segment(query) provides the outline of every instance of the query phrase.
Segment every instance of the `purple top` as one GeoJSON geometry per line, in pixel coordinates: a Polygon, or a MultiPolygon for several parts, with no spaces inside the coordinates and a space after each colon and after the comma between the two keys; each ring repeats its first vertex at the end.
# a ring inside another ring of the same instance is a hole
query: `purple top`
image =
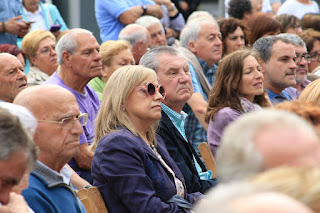
{"type": "MultiPolygon", "coordinates": [[[[83,113],[87,113],[88,115],[88,120],[87,124],[83,127],[83,132],[80,136],[80,144],[82,144],[88,142],[88,146],[89,145],[93,142],[94,138],[94,122],[100,107],[100,102],[97,95],[96,94],[92,88],[88,85],[86,85],[84,89],[85,93],[83,94],[76,91],[70,88],[66,85],[65,84],[57,74],[57,72],[56,72],[48,78],[43,84],[52,84],[60,86],[69,90],[76,98],[79,108],[79,110],[83,113]]],[[[72,159],[69,163],[70,167],[78,166],[74,159],[72,159]]]]}
{"type": "Polygon", "coordinates": [[[214,156],[216,152],[216,151],[220,144],[220,139],[223,131],[226,126],[230,123],[238,118],[242,113],[229,107],[226,107],[221,109],[215,114],[214,119],[210,118],[207,135],[208,144],[210,149],[213,154],[214,156]]]}

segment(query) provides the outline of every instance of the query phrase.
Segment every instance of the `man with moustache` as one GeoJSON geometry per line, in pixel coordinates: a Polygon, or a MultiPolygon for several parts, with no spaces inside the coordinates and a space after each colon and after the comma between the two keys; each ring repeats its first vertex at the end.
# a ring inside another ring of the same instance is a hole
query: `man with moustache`
{"type": "Polygon", "coordinates": [[[185,127],[188,138],[192,144],[194,149],[199,153],[198,148],[199,144],[207,140],[207,132],[206,132],[208,125],[204,120],[204,116],[208,106],[207,102],[210,90],[214,82],[217,69],[217,64],[221,58],[222,52],[221,34],[217,22],[211,19],[202,17],[203,18],[197,18],[187,23],[180,35],[181,50],[186,57],[189,64],[190,73],[191,73],[193,87],[194,91],[191,97],[188,101],[188,107],[185,109],[188,114],[185,127]]]}
{"type": "Polygon", "coordinates": [[[50,77],[44,84],[53,84],[58,85],[67,89],[76,97],[80,111],[89,115],[87,124],[83,127],[84,131],[80,137],[80,154],[70,161],[69,164],[79,175],[90,183],[92,183],[91,170],[91,164],[93,156],[93,152],[89,151],[88,147],[94,139],[94,121],[100,106],[100,102],[97,95],[92,88],[87,85],[90,80],[98,76],[102,76],[101,56],[99,52],[100,47],[91,31],[77,28],[71,30],[61,38],[57,44],[56,49],[58,57],[58,62],[60,65],[60,69],[52,75],[50,77]]]}
{"type": "Polygon", "coordinates": [[[20,61],[14,56],[10,54],[6,53],[0,53],[0,101],[3,101],[12,103],[16,95],[22,90],[26,88],[27,88],[27,80],[26,76],[24,72],[24,68],[20,61]]]}
{"type": "Polygon", "coordinates": [[[39,213],[55,212],[59,213],[68,212],[75,212],[79,213],[86,212],[78,197],[77,197],[70,181],[72,173],[64,167],[66,163],[70,161],[72,157],[77,156],[80,151],[80,146],[79,142],[80,136],[83,132],[82,126],[86,124],[88,114],[80,112],[77,104],[77,100],[71,92],[61,87],[52,85],[41,85],[28,88],[20,92],[14,100],[14,104],[22,105],[32,112],[38,122],[34,137],[34,141],[39,150],[38,159],[35,167],[31,173],[29,179],[29,185],[27,189],[22,192],[28,204],[33,211],[39,213]]]}
{"type": "Polygon", "coordinates": [[[268,95],[272,103],[275,104],[282,102],[286,100],[292,100],[293,98],[284,90],[289,87],[296,85],[296,70],[297,66],[295,62],[296,57],[294,48],[290,41],[286,39],[279,36],[266,36],[259,39],[254,43],[253,48],[258,54],[261,59],[259,62],[261,67],[261,71],[264,75],[265,80],[264,84],[267,89],[268,95]]]}
{"type": "Polygon", "coordinates": [[[285,33],[277,35],[284,38],[285,38],[289,40],[293,46],[296,54],[295,62],[297,66],[296,71],[296,84],[295,86],[286,88],[284,91],[288,93],[293,99],[298,99],[301,93],[310,83],[311,82],[307,79],[308,69],[308,65],[311,61],[311,57],[310,54],[308,54],[306,46],[304,41],[298,36],[294,34],[288,33],[285,33]]]}
{"type": "Polygon", "coordinates": [[[178,166],[184,177],[188,193],[199,192],[203,193],[208,189],[215,185],[215,179],[212,179],[212,172],[207,170],[190,143],[187,138],[184,126],[186,115],[187,114],[181,110],[185,104],[190,98],[193,92],[191,77],[188,64],[181,52],[168,46],[154,48],[147,52],[140,60],[140,64],[156,71],[159,83],[165,88],[166,96],[161,104],[162,112],[158,133],[164,140],[170,155],[178,166]]]}

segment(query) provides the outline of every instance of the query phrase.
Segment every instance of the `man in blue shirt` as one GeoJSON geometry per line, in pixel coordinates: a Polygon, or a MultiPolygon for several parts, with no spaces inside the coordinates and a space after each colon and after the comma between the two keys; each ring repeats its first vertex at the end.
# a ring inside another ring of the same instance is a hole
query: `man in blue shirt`
{"type": "Polygon", "coordinates": [[[217,22],[212,18],[198,18],[189,22],[182,31],[180,37],[180,41],[183,48],[181,49],[186,57],[189,64],[189,69],[191,74],[194,91],[191,98],[187,101],[189,107],[185,108],[188,115],[185,126],[188,139],[191,141],[194,149],[198,152],[198,145],[202,142],[207,141],[207,132],[206,132],[208,124],[204,120],[204,116],[206,112],[208,96],[211,88],[215,80],[215,76],[217,69],[217,64],[221,58],[222,52],[221,34],[217,22]]]}
{"type": "Polygon", "coordinates": [[[156,17],[160,19],[163,15],[163,13],[160,5],[156,5],[154,1],[150,0],[95,0],[95,14],[100,31],[100,36],[102,41],[104,42],[108,40],[118,40],[118,36],[120,32],[126,25],[134,23],[137,19],[143,15],[151,15],[156,17]]]}
{"type": "Polygon", "coordinates": [[[21,2],[18,0],[2,0],[0,6],[0,44],[9,44],[16,45],[17,40],[17,36],[22,37],[27,33],[30,26],[30,25],[23,21],[18,21],[22,19],[22,17],[19,10],[22,6],[21,2]]]}
{"type": "Polygon", "coordinates": [[[267,90],[270,101],[274,104],[293,99],[284,89],[296,85],[296,70],[297,66],[295,62],[296,57],[294,48],[290,41],[285,38],[278,36],[266,36],[259,39],[254,43],[253,48],[258,54],[262,61],[260,61],[261,71],[264,75],[265,81],[265,86],[267,90]]]}

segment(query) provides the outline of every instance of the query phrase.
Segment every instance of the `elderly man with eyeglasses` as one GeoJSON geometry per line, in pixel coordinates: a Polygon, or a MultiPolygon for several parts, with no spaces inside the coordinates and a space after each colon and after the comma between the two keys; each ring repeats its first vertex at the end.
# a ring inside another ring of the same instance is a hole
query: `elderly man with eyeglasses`
{"type": "Polygon", "coordinates": [[[301,93],[310,83],[311,82],[307,79],[308,69],[308,65],[311,61],[311,57],[307,50],[305,42],[298,36],[294,34],[288,33],[278,34],[279,37],[283,37],[289,40],[292,45],[294,48],[296,56],[295,61],[297,67],[296,70],[296,85],[291,87],[286,88],[284,91],[288,93],[293,99],[298,99],[301,93]]]}
{"type": "Polygon", "coordinates": [[[53,85],[42,85],[28,88],[20,92],[15,98],[14,103],[25,107],[30,110],[38,121],[38,125],[35,132],[34,141],[39,150],[38,159],[35,167],[32,171],[29,178],[29,187],[22,193],[30,207],[37,213],[46,212],[75,212],[79,213],[86,212],[78,197],[76,195],[70,181],[72,173],[65,166],[72,158],[77,156],[80,152],[80,136],[83,132],[82,126],[86,125],[88,114],[80,112],[76,99],[70,91],[61,87],[53,85]]]}

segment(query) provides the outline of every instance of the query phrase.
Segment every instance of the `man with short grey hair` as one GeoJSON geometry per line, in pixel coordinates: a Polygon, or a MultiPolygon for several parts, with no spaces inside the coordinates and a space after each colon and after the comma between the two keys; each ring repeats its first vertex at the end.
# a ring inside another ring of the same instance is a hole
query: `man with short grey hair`
{"type": "Polygon", "coordinates": [[[147,51],[150,45],[151,41],[151,39],[149,31],[143,26],[136,24],[129,24],[120,31],[119,36],[119,40],[125,40],[129,42],[131,46],[131,51],[134,57],[135,63],[139,64],[140,59],[147,51]]]}
{"type": "Polygon", "coordinates": [[[269,98],[272,103],[275,104],[282,102],[286,100],[293,100],[294,98],[289,95],[284,89],[296,85],[296,69],[297,67],[295,61],[296,56],[294,48],[290,41],[285,38],[277,36],[265,36],[260,38],[255,42],[253,46],[253,50],[257,52],[261,60],[259,60],[261,72],[263,73],[265,80],[264,85],[266,86],[269,98]]]}
{"type": "Polygon", "coordinates": [[[162,46],[166,46],[167,44],[167,42],[165,32],[163,27],[159,19],[155,17],[151,16],[143,16],[138,19],[137,19],[135,23],[139,25],[144,26],[149,32],[151,37],[151,41],[150,45],[151,47],[162,46]]]}
{"type": "Polygon", "coordinates": [[[207,141],[207,132],[206,132],[208,125],[204,120],[204,116],[208,106],[207,102],[210,90],[215,80],[215,76],[217,69],[217,64],[221,58],[222,52],[221,34],[217,22],[209,18],[197,18],[187,23],[180,35],[180,42],[182,46],[181,50],[187,59],[191,75],[194,92],[188,102],[188,107],[185,109],[188,114],[186,121],[186,130],[188,138],[193,145],[194,149],[198,152],[198,145],[202,142],[207,141]]]}
{"type": "Polygon", "coordinates": [[[188,193],[199,192],[203,193],[216,184],[215,179],[212,178],[212,172],[207,170],[190,143],[187,138],[184,126],[186,114],[182,109],[185,104],[190,98],[193,92],[193,90],[188,63],[180,51],[172,47],[166,46],[154,48],[147,52],[141,59],[140,64],[155,71],[156,71],[159,83],[163,86],[166,92],[166,98],[161,102],[162,115],[158,132],[165,142],[169,153],[178,166],[184,177],[188,193]]]}
{"type": "Polygon", "coordinates": [[[83,127],[84,131],[80,138],[80,154],[75,157],[69,164],[81,177],[92,183],[91,170],[91,163],[93,156],[93,152],[89,151],[88,146],[94,141],[94,121],[100,106],[100,102],[97,95],[91,87],[87,85],[90,80],[98,76],[102,76],[102,71],[101,56],[99,52],[100,47],[97,41],[91,32],[87,30],[77,28],[71,30],[60,39],[56,47],[60,69],[51,76],[44,84],[53,84],[58,85],[67,89],[76,97],[80,111],[89,115],[88,123],[83,127]]]}
{"type": "Polygon", "coordinates": [[[286,88],[284,91],[288,93],[294,99],[298,99],[301,93],[310,83],[311,82],[307,79],[308,69],[308,65],[311,61],[311,56],[308,54],[305,42],[297,35],[289,33],[282,33],[277,36],[282,37],[288,39],[293,46],[296,54],[295,62],[297,66],[296,71],[296,84],[295,86],[286,88]]]}
{"type": "Polygon", "coordinates": [[[221,140],[221,144],[216,154],[215,158],[217,166],[217,175],[220,182],[227,182],[247,178],[260,172],[272,168],[283,165],[290,166],[318,166],[320,161],[320,145],[319,140],[312,126],[303,119],[290,112],[279,110],[264,109],[245,114],[225,128],[221,140]]]}

